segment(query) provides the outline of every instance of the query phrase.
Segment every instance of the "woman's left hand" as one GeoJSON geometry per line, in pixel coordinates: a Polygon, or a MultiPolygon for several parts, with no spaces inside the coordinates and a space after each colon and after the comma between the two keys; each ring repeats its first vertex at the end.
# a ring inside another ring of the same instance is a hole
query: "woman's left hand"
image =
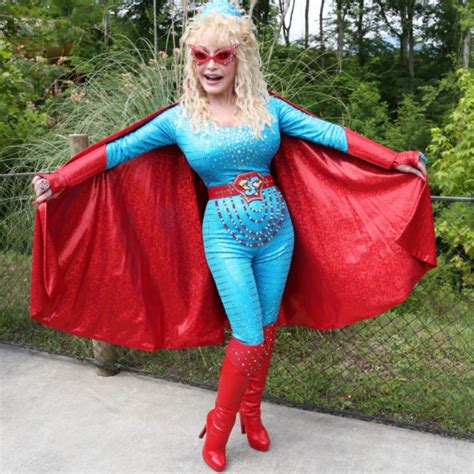
{"type": "Polygon", "coordinates": [[[405,158],[404,154],[407,154],[406,158],[412,158],[413,155],[407,155],[414,153],[411,151],[407,152],[400,152],[396,160],[395,167],[396,170],[403,172],[415,174],[424,180],[426,180],[427,174],[425,162],[428,161],[422,152],[416,152],[419,154],[419,158],[416,163],[416,165],[406,163],[407,161],[414,162],[410,159],[403,159],[405,158]]]}

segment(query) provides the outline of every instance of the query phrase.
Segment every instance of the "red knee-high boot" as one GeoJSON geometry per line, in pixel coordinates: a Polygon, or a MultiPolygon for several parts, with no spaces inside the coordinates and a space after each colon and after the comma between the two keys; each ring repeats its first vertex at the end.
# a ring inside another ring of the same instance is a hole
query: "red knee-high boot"
{"type": "Polygon", "coordinates": [[[270,446],[270,439],[267,431],[261,421],[261,402],[266,382],[268,370],[274,346],[276,331],[276,326],[274,322],[264,327],[264,331],[266,350],[266,354],[265,358],[260,366],[249,378],[246,389],[243,395],[239,411],[242,435],[247,433],[247,438],[250,446],[255,449],[261,451],[267,451],[270,446]]]}
{"type": "Polygon", "coordinates": [[[239,408],[242,396],[247,385],[249,377],[261,364],[266,357],[267,350],[264,342],[258,345],[248,345],[232,337],[226,349],[218,384],[218,388],[215,406],[207,415],[206,423],[199,435],[201,439],[206,433],[206,437],[202,452],[203,460],[212,468],[217,471],[222,471],[226,464],[226,454],[225,450],[228,439],[235,422],[237,412],[239,408]]]}

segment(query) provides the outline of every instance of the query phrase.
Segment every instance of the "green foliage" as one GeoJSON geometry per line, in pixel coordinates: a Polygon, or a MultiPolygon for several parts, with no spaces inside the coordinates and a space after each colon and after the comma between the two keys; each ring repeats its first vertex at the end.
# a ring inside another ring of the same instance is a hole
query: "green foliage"
{"type": "MultiPolygon", "coordinates": [[[[47,109],[61,89],[61,80],[75,66],[71,58],[82,55],[95,56],[102,48],[94,24],[102,24],[102,7],[99,3],[86,0],[48,0],[39,2],[30,0],[0,1],[0,24],[3,34],[0,40],[0,94],[2,98],[0,105],[0,158],[14,160],[18,157],[18,148],[23,144],[33,141],[47,131],[52,118],[48,116],[47,109]]],[[[5,160],[0,165],[0,171],[6,171],[5,160]]]]}
{"type": "Polygon", "coordinates": [[[19,0],[15,1],[5,1],[1,8],[0,12],[8,18],[4,29],[5,37],[15,45],[22,45],[30,56],[39,55],[46,56],[50,58],[68,54],[79,55],[86,53],[93,54],[100,52],[100,42],[97,27],[102,21],[103,6],[98,2],[92,2],[88,0],[50,0],[39,2],[28,0],[19,0]]]}
{"type": "Polygon", "coordinates": [[[456,291],[471,295],[472,300],[474,300],[474,277],[472,263],[474,256],[474,212],[472,212],[472,204],[468,203],[457,203],[453,203],[449,206],[438,204],[433,207],[440,216],[435,222],[435,229],[436,235],[441,242],[441,248],[443,248],[443,268],[445,272],[451,272],[451,278],[446,280],[456,291]]]}
{"type": "Polygon", "coordinates": [[[430,141],[430,129],[432,124],[426,116],[426,105],[415,100],[412,95],[406,94],[399,104],[397,110],[397,117],[394,122],[392,127],[387,130],[387,145],[397,151],[410,150],[425,150],[430,141]]]}
{"type": "Polygon", "coordinates": [[[145,116],[162,106],[177,99],[177,86],[181,73],[181,68],[176,59],[161,51],[155,58],[150,45],[147,50],[131,49],[127,51],[105,53],[97,56],[83,66],[91,71],[88,79],[84,84],[77,86],[71,80],[62,92],[61,99],[50,103],[46,111],[50,120],[51,129],[44,132],[40,139],[32,140],[22,148],[20,159],[8,167],[14,173],[21,166],[35,171],[53,169],[66,161],[69,153],[66,137],[73,133],[87,134],[92,143],[145,116]]]}
{"type": "MultiPolygon", "coordinates": [[[[112,1],[108,0],[107,2],[112,10],[110,18],[113,43],[112,47],[117,46],[123,49],[120,43],[122,43],[121,36],[136,44],[143,40],[153,42],[154,37],[153,6],[153,2],[149,1],[112,1]]],[[[156,6],[158,14],[157,21],[158,49],[171,53],[173,47],[178,47],[177,38],[181,33],[182,27],[181,17],[175,18],[174,26],[175,30],[178,34],[169,39],[168,35],[172,24],[171,14],[167,0],[156,0],[156,6]]]]}
{"type": "Polygon", "coordinates": [[[51,69],[40,64],[41,58],[28,59],[15,54],[10,45],[5,41],[0,39],[0,95],[2,99],[0,103],[0,139],[1,149],[0,156],[5,157],[10,156],[12,152],[11,146],[27,142],[41,134],[46,129],[47,116],[44,112],[38,109],[35,102],[41,99],[44,94],[44,89],[53,74],[51,69]]]}
{"type": "Polygon", "coordinates": [[[442,128],[432,128],[432,141],[426,152],[433,158],[432,175],[434,181],[444,193],[449,195],[470,196],[474,195],[474,81],[472,73],[464,69],[457,70],[458,82],[462,95],[457,105],[450,115],[448,123],[442,128]]]}
{"type": "Polygon", "coordinates": [[[348,109],[345,115],[345,121],[348,127],[370,139],[375,141],[382,142],[390,125],[389,122],[388,107],[387,103],[381,100],[381,95],[377,83],[360,81],[356,89],[350,94],[348,104],[348,109]]]}
{"type": "Polygon", "coordinates": [[[426,111],[426,115],[434,125],[432,126],[444,127],[449,119],[449,115],[456,106],[462,94],[459,88],[456,70],[446,72],[441,79],[437,80],[432,84],[428,84],[419,87],[420,101],[423,105],[426,111]]]}
{"type": "Polygon", "coordinates": [[[425,150],[430,141],[430,130],[433,125],[427,113],[428,103],[424,101],[416,101],[412,95],[407,94],[400,102],[396,111],[396,119],[391,121],[388,104],[382,100],[379,84],[375,82],[359,81],[356,87],[347,99],[347,110],[344,114],[344,119],[348,127],[369,138],[397,151],[410,150],[425,150]]]}
{"type": "Polygon", "coordinates": [[[344,99],[344,86],[338,83],[338,78],[334,71],[335,64],[328,63],[327,67],[323,68],[319,65],[321,57],[315,50],[305,50],[292,44],[288,47],[278,45],[272,46],[272,42],[260,40],[263,65],[262,69],[266,80],[270,88],[276,91],[283,96],[309,110],[319,117],[331,121],[340,121],[341,111],[345,108],[344,99]]]}
{"type": "MultiPolygon", "coordinates": [[[[444,194],[471,197],[474,193],[474,79],[470,71],[463,69],[457,70],[458,86],[462,95],[444,127],[432,129],[432,140],[427,150],[427,155],[433,159],[430,176],[432,181],[444,194]]],[[[471,207],[467,207],[460,203],[454,203],[448,207],[439,206],[440,217],[436,223],[436,234],[445,245],[446,259],[446,265],[454,268],[462,277],[462,286],[468,288],[474,286],[474,278],[471,267],[468,262],[474,258],[474,214],[471,207]]]]}

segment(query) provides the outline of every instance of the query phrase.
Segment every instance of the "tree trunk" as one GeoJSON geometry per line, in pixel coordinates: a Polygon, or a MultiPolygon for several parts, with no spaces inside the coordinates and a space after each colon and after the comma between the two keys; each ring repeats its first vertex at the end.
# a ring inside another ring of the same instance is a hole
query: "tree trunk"
{"type": "Polygon", "coordinates": [[[411,83],[412,86],[415,73],[414,61],[415,51],[413,27],[415,11],[415,0],[400,0],[391,8],[398,13],[401,25],[401,32],[398,32],[390,23],[387,17],[384,3],[380,0],[376,0],[378,5],[379,5],[381,14],[386,24],[392,33],[398,37],[400,42],[400,61],[402,65],[407,65],[411,83]]]}
{"type": "Polygon", "coordinates": [[[107,49],[108,48],[110,43],[110,20],[109,11],[108,7],[107,0],[105,0],[104,3],[103,25],[104,29],[104,45],[107,49]]]}
{"type": "Polygon", "coordinates": [[[253,14],[257,1],[258,0],[251,0],[248,14],[251,19],[253,18],[253,14]]]}
{"type": "Polygon", "coordinates": [[[269,21],[270,9],[270,4],[269,0],[265,0],[263,3],[261,2],[263,13],[263,21],[264,25],[268,26],[269,21]]]}
{"type": "Polygon", "coordinates": [[[414,1],[410,2],[407,19],[408,35],[408,42],[409,46],[408,55],[408,68],[410,79],[410,88],[413,89],[414,83],[415,72],[414,67],[414,42],[413,27],[414,5],[414,1]]]}
{"type": "Polygon", "coordinates": [[[415,66],[415,47],[414,30],[414,26],[415,6],[416,0],[408,0],[407,5],[407,17],[408,39],[408,69],[410,80],[410,90],[414,90],[415,66]]]}
{"type": "Polygon", "coordinates": [[[465,33],[463,45],[463,66],[466,70],[467,69],[469,68],[471,52],[471,30],[468,28],[465,33]]]}
{"type": "Polygon", "coordinates": [[[321,0],[321,4],[319,17],[320,37],[320,51],[321,49],[320,64],[323,69],[325,66],[325,44],[324,29],[323,16],[325,0],[321,0]]]}
{"type": "MultiPolygon", "coordinates": [[[[469,69],[471,53],[471,29],[468,24],[465,28],[463,40],[462,59],[463,68],[469,69]]],[[[465,8],[465,13],[467,17],[469,13],[469,3],[468,5],[469,0],[463,0],[463,4],[465,8]]]]}
{"type": "Polygon", "coordinates": [[[400,37],[400,60],[402,64],[406,64],[408,57],[408,45],[409,41],[408,39],[407,16],[407,12],[406,3],[402,2],[399,13],[401,25],[402,29],[400,37]]]}
{"type": "Polygon", "coordinates": [[[291,11],[288,25],[286,25],[285,20],[286,15],[288,11],[291,0],[279,0],[279,7],[281,18],[281,28],[286,46],[290,46],[290,38],[289,38],[295,4],[295,0],[293,0],[292,9],[291,11]]]}
{"type": "Polygon", "coordinates": [[[304,42],[305,48],[308,48],[309,44],[309,4],[310,0],[306,0],[305,7],[305,25],[304,42]]]}
{"type": "Polygon", "coordinates": [[[363,27],[364,11],[364,0],[359,0],[358,5],[357,31],[358,52],[358,56],[359,66],[363,66],[365,62],[364,45],[364,31],[363,27]]]}
{"type": "Polygon", "coordinates": [[[340,73],[342,70],[343,49],[344,39],[344,20],[342,8],[342,0],[336,0],[336,5],[337,27],[337,45],[338,69],[340,73]]]}
{"type": "Polygon", "coordinates": [[[157,45],[158,41],[157,34],[157,0],[153,0],[153,19],[154,39],[154,53],[156,56],[158,48],[157,45]]]}

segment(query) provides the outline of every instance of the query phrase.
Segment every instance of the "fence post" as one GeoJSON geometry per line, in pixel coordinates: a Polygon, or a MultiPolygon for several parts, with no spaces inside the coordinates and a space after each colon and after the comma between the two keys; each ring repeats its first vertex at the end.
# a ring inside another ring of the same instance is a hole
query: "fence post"
{"type": "MultiPolygon", "coordinates": [[[[110,376],[115,375],[119,372],[119,368],[113,367],[115,360],[115,354],[114,345],[92,339],[94,357],[97,364],[96,371],[97,375],[104,376],[110,376]]],[[[71,134],[68,136],[71,156],[73,156],[89,146],[89,142],[88,135],[82,134],[71,134]]]]}

